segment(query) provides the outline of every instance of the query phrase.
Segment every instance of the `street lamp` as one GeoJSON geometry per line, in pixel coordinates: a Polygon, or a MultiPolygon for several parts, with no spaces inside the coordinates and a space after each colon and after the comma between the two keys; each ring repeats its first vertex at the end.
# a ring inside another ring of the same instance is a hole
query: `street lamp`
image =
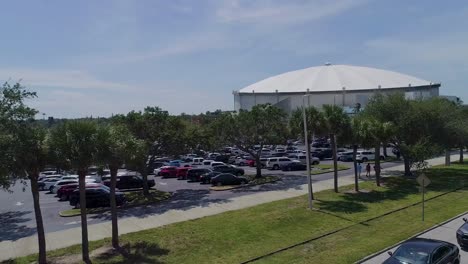
{"type": "Polygon", "coordinates": [[[308,180],[308,191],[309,205],[309,209],[313,209],[313,204],[312,200],[314,199],[313,194],[312,181],[311,177],[310,156],[310,146],[308,141],[308,137],[307,120],[305,102],[305,98],[309,96],[310,95],[304,95],[303,98],[303,106],[302,104],[303,112],[304,133],[304,140],[306,147],[306,161],[308,180]]]}

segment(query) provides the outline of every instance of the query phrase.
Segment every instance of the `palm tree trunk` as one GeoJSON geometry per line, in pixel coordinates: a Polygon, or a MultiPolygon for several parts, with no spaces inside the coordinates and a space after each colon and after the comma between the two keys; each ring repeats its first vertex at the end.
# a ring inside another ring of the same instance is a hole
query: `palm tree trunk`
{"type": "Polygon", "coordinates": [[[112,245],[114,249],[118,249],[119,247],[119,240],[118,233],[119,235],[118,226],[118,219],[117,212],[116,199],[115,192],[116,186],[116,182],[118,167],[116,166],[110,166],[110,173],[111,177],[110,182],[110,198],[111,212],[112,234],[112,245]]]}
{"type": "Polygon", "coordinates": [[[464,163],[464,156],[463,147],[460,147],[459,158],[459,163],[462,164],[464,163]]]}
{"type": "Polygon", "coordinates": [[[379,186],[380,186],[380,174],[381,170],[380,163],[380,141],[375,147],[374,168],[375,173],[376,177],[376,185],[379,186]]]}
{"type": "Polygon", "coordinates": [[[338,176],[337,159],[337,155],[336,142],[336,138],[335,134],[330,134],[331,144],[333,156],[334,174],[334,190],[337,194],[338,192],[338,176]]]}
{"type": "Polygon", "coordinates": [[[407,176],[411,176],[411,171],[410,160],[405,156],[403,156],[404,164],[405,171],[404,175],[407,176]]]}
{"type": "Polygon", "coordinates": [[[445,154],[445,166],[450,166],[451,163],[450,158],[450,150],[448,149],[446,149],[445,154]]]}
{"type": "Polygon", "coordinates": [[[87,221],[86,198],[86,189],[85,185],[86,169],[80,169],[79,171],[78,169],[79,181],[79,194],[81,217],[82,240],[82,258],[83,262],[87,263],[91,263],[89,256],[89,249],[88,234],[87,221]]]}
{"type": "Polygon", "coordinates": [[[33,200],[35,215],[37,231],[38,239],[39,254],[38,261],[39,264],[45,264],[47,263],[46,254],[46,245],[44,228],[39,198],[38,181],[38,177],[37,173],[31,176],[31,190],[33,198],[33,200]]]}
{"type": "Polygon", "coordinates": [[[141,171],[141,173],[143,181],[143,192],[144,196],[148,196],[149,195],[149,191],[148,178],[146,164],[144,165],[141,171]]]}
{"type": "Polygon", "coordinates": [[[358,192],[359,192],[359,178],[357,164],[356,158],[358,146],[357,145],[353,145],[353,160],[355,176],[355,191],[358,192]]]}
{"type": "Polygon", "coordinates": [[[258,152],[255,156],[256,173],[256,178],[260,178],[262,177],[261,168],[262,170],[262,165],[260,159],[260,155],[258,152]]]}

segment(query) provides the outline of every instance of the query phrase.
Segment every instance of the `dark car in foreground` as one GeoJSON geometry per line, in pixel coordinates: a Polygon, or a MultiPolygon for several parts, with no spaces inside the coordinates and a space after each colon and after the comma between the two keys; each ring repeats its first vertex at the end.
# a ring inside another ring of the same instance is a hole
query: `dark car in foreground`
{"type": "Polygon", "coordinates": [[[202,184],[210,183],[212,178],[218,176],[216,175],[222,174],[220,173],[222,172],[212,171],[211,172],[203,174],[200,176],[200,180],[202,184]]]}
{"type": "MultiPolygon", "coordinates": [[[[116,188],[121,190],[128,189],[134,189],[143,188],[143,180],[140,176],[134,175],[125,175],[121,176],[118,176],[117,179],[116,184],[116,188]]],[[[150,188],[154,186],[155,186],[155,181],[152,179],[148,179],[147,181],[150,188]]],[[[110,179],[108,180],[104,180],[103,182],[106,186],[110,187],[110,179]]]]}
{"type": "Polygon", "coordinates": [[[281,170],[284,171],[302,171],[307,169],[307,165],[300,162],[292,162],[281,166],[281,170]]]}
{"type": "Polygon", "coordinates": [[[240,175],[244,175],[244,169],[235,167],[236,166],[230,165],[219,165],[214,167],[213,166],[213,171],[216,171],[222,173],[228,173],[240,176],[240,175]]]}
{"type": "Polygon", "coordinates": [[[444,241],[421,238],[414,238],[402,243],[393,253],[389,252],[390,257],[383,264],[409,264],[407,263],[416,264],[460,264],[460,256],[458,247],[455,245],[444,241]]]}
{"type": "MultiPolygon", "coordinates": [[[[101,207],[110,207],[110,190],[105,186],[97,188],[86,188],[86,208],[101,207]]],[[[76,208],[80,208],[80,194],[78,189],[73,191],[73,192],[70,198],[70,204],[76,208]]],[[[117,206],[123,205],[126,201],[124,193],[120,192],[116,192],[116,202],[117,206]]]]}
{"type": "Polygon", "coordinates": [[[192,168],[187,171],[187,175],[186,177],[188,181],[195,182],[201,181],[201,176],[204,174],[211,172],[211,170],[210,169],[202,168],[192,168]]]}
{"type": "Polygon", "coordinates": [[[214,185],[218,186],[227,185],[235,185],[246,184],[248,183],[248,179],[244,177],[238,176],[228,173],[223,173],[216,176],[211,179],[211,184],[214,185]]]}
{"type": "Polygon", "coordinates": [[[464,223],[463,224],[457,231],[456,233],[457,241],[460,247],[464,249],[468,248],[468,220],[467,218],[463,218],[464,223]]]}

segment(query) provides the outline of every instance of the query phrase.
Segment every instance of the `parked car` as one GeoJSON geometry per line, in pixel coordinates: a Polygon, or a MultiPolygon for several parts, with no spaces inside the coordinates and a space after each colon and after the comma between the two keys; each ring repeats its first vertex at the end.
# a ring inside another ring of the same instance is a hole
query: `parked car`
{"type": "Polygon", "coordinates": [[[227,185],[235,185],[246,184],[248,183],[248,179],[244,177],[237,176],[229,173],[222,173],[216,176],[211,179],[211,184],[214,185],[218,186],[227,185]]]}
{"type": "MultiPolygon", "coordinates": [[[[356,157],[356,161],[366,162],[370,160],[374,160],[375,158],[375,152],[371,151],[358,151],[356,157]]],[[[385,158],[382,154],[380,157],[381,160],[384,160],[385,158]]]]}
{"type": "MultiPolygon", "coordinates": [[[[143,188],[143,180],[140,176],[134,175],[124,175],[126,176],[121,176],[117,177],[116,182],[116,188],[121,189],[119,190],[130,189],[134,189],[143,188]]],[[[148,179],[147,181],[150,188],[154,186],[155,186],[155,181],[152,179],[148,179]]],[[[110,187],[110,179],[108,180],[103,181],[103,184],[109,187],[110,187]]]]}
{"type": "Polygon", "coordinates": [[[165,166],[161,168],[157,175],[162,177],[163,178],[176,177],[177,169],[177,167],[173,166],[165,166]]]}
{"type": "Polygon", "coordinates": [[[169,162],[169,166],[171,166],[180,167],[183,162],[182,160],[172,160],[170,161],[169,162]]]}
{"type": "Polygon", "coordinates": [[[266,164],[266,168],[269,169],[275,170],[279,170],[281,167],[282,166],[292,162],[293,161],[289,158],[285,157],[275,157],[273,158],[268,158],[266,164]]]}
{"type": "Polygon", "coordinates": [[[286,164],[285,164],[281,166],[281,170],[286,171],[302,171],[307,169],[307,165],[297,161],[293,161],[293,162],[286,164]]]}
{"type": "Polygon", "coordinates": [[[176,176],[178,180],[186,180],[187,178],[187,174],[188,170],[193,169],[190,167],[181,167],[176,169],[176,176]]]}
{"type": "MultiPolygon", "coordinates": [[[[293,155],[288,155],[288,158],[299,161],[303,164],[307,164],[307,156],[302,154],[291,154],[293,155]]],[[[315,165],[319,164],[320,162],[319,158],[311,156],[310,159],[310,164],[315,165]]]]}
{"type": "Polygon", "coordinates": [[[405,264],[409,263],[414,264],[447,264],[451,263],[456,264],[460,264],[460,259],[459,248],[455,245],[444,241],[421,238],[414,238],[403,243],[393,252],[388,252],[390,256],[383,264],[405,264]]]}
{"type": "Polygon", "coordinates": [[[43,179],[43,180],[38,182],[38,189],[41,190],[49,190],[50,192],[50,189],[54,184],[60,180],[60,178],[58,177],[48,177],[50,178],[43,179]]]}
{"type": "Polygon", "coordinates": [[[463,224],[457,231],[456,233],[457,241],[460,247],[465,249],[468,248],[468,220],[467,218],[463,218],[464,223],[463,224]]]}
{"type": "Polygon", "coordinates": [[[194,166],[198,166],[202,165],[202,164],[204,160],[203,158],[197,157],[195,158],[193,158],[192,161],[191,165],[194,166]]]}
{"type": "Polygon", "coordinates": [[[320,159],[321,160],[328,159],[326,158],[331,158],[333,157],[333,153],[332,149],[326,148],[322,148],[324,149],[317,149],[314,151],[312,151],[311,155],[320,159]]]}
{"type": "Polygon", "coordinates": [[[338,154],[337,155],[337,160],[345,162],[349,162],[353,161],[353,152],[351,151],[347,151],[349,152],[342,152],[338,154]]]}
{"type": "Polygon", "coordinates": [[[219,165],[221,166],[217,166],[213,167],[213,171],[221,172],[222,173],[229,173],[240,176],[240,175],[244,175],[245,172],[244,171],[242,168],[239,168],[232,165],[219,165]]]}
{"type": "Polygon", "coordinates": [[[78,177],[80,176],[76,175],[65,175],[61,177],[60,180],[78,180],[78,177]]]}
{"type": "Polygon", "coordinates": [[[186,177],[188,181],[196,182],[201,181],[200,176],[206,173],[208,173],[212,171],[212,170],[205,168],[192,168],[187,171],[187,177],[186,177]]]}
{"type": "Polygon", "coordinates": [[[212,171],[208,173],[206,173],[201,175],[200,178],[199,177],[201,183],[204,184],[210,183],[212,178],[222,173],[217,171],[212,171]]]}
{"type": "Polygon", "coordinates": [[[65,175],[59,174],[49,174],[51,175],[47,175],[39,176],[38,181],[40,182],[46,180],[46,179],[59,178],[59,179],[63,177],[65,175]]]}
{"type": "Polygon", "coordinates": [[[60,180],[55,183],[55,184],[50,187],[49,186],[49,191],[54,194],[57,194],[58,189],[62,186],[64,185],[76,183],[78,182],[78,179],[71,179],[73,180],[67,179],[69,180],[60,180]]]}
{"type": "MultiPolygon", "coordinates": [[[[260,162],[262,165],[262,167],[266,167],[266,163],[268,158],[260,158],[260,162]]],[[[253,160],[250,160],[248,164],[250,167],[254,167],[256,166],[256,162],[254,158],[253,160]]]]}
{"type": "MultiPolygon", "coordinates": [[[[86,188],[86,208],[99,207],[110,207],[110,189],[102,187],[96,188],[86,188]]],[[[79,190],[77,189],[73,191],[73,192],[70,198],[70,205],[76,208],[80,208],[80,197],[79,190]]],[[[126,201],[124,193],[120,192],[115,193],[116,202],[117,206],[123,205],[126,201]]]]}
{"type": "Polygon", "coordinates": [[[246,157],[237,157],[234,162],[234,165],[243,166],[244,166],[248,165],[248,161],[250,160],[252,160],[246,157]]]}
{"type": "MultiPolygon", "coordinates": [[[[73,184],[62,185],[57,191],[57,195],[55,196],[59,197],[59,200],[64,201],[69,199],[74,190],[76,190],[79,186],[79,184],[77,183],[71,183],[73,184]]],[[[106,188],[110,188],[100,183],[86,183],[85,187],[88,188],[99,188],[101,187],[106,188]]]]}

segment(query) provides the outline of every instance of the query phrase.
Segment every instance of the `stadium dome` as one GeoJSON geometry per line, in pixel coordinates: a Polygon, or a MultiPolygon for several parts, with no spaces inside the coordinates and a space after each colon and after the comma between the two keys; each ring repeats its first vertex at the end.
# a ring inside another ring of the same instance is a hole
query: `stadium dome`
{"type": "Polygon", "coordinates": [[[296,109],[302,107],[307,96],[307,104],[311,106],[320,107],[326,104],[339,105],[346,109],[352,109],[358,105],[365,106],[376,93],[390,93],[399,92],[404,93],[407,98],[427,98],[438,96],[440,84],[428,81],[404,74],[387,70],[365,67],[345,65],[333,65],[328,63],[323,66],[314,67],[288,72],[265,79],[234,92],[234,107],[236,111],[242,109],[249,110],[255,105],[268,103],[281,108],[290,113],[296,109]]]}
{"type": "Polygon", "coordinates": [[[269,93],[281,92],[279,93],[304,92],[308,89],[312,92],[317,91],[338,91],[343,89],[350,90],[372,89],[381,88],[398,88],[412,86],[427,86],[432,84],[428,81],[411,76],[391,71],[373,68],[347,65],[332,65],[328,63],[323,66],[314,67],[288,72],[268,78],[248,86],[238,91],[241,93],[269,93]]]}

